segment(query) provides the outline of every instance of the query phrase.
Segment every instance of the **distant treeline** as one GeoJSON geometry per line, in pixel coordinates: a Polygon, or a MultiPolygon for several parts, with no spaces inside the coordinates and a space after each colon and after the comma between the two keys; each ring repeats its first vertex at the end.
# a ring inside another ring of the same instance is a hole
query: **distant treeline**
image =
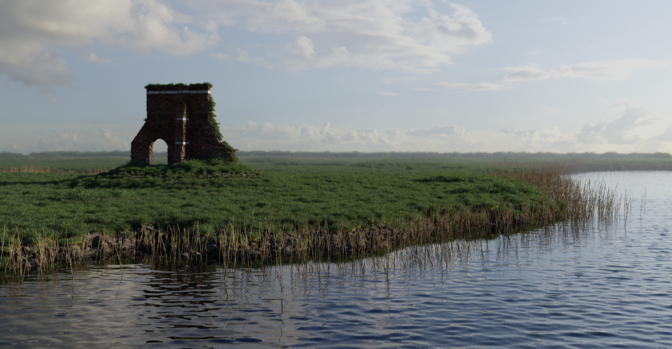
{"type": "MultiPolygon", "coordinates": [[[[618,159],[631,158],[645,158],[672,159],[672,154],[659,152],[653,153],[618,153],[614,152],[598,153],[589,152],[579,153],[564,153],[542,152],[531,153],[525,152],[477,152],[461,153],[455,152],[449,153],[427,152],[305,152],[276,151],[237,151],[236,156],[242,159],[261,158],[276,158],[313,160],[324,159],[437,159],[460,158],[516,158],[520,159],[531,158],[555,158],[559,159],[574,158],[611,158],[618,159]]],[[[8,152],[0,152],[0,159],[47,159],[70,158],[117,157],[130,158],[130,151],[119,150],[115,151],[87,152],[71,151],[35,152],[27,155],[8,152]]],[[[167,152],[154,152],[154,158],[167,158],[167,152]]]]}
{"type": "MultiPolygon", "coordinates": [[[[115,157],[130,158],[130,151],[125,151],[119,150],[117,151],[84,152],[76,151],[64,151],[42,152],[34,152],[27,155],[18,153],[4,152],[0,152],[0,159],[51,159],[74,158],[88,158],[111,157],[115,157]]],[[[167,152],[154,152],[154,157],[158,158],[167,157],[167,152]]]]}
{"type": "Polygon", "coordinates": [[[533,153],[523,152],[477,152],[461,153],[455,152],[449,153],[427,152],[373,152],[369,153],[361,152],[300,152],[278,151],[239,151],[235,154],[242,159],[263,158],[311,159],[432,159],[465,158],[516,158],[520,159],[531,158],[556,158],[560,159],[573,158],[647,158],[672,159],[672,154],[659,152],[653,153],[618,153],[614,152],[598,153],[589,152],[579,153],[564,153],[542,152],[533,153]]]}
{"type": "Polygon", "coordinates": [[[100,157],[130,157],[130,151],[111,151],[91,152],[69,151],[55,151],[51,152],[34,152],[27,155],[17,153],[5,152],[0,152],[0,158],[5,159],[45,159],[68,158],[100,157]]]}

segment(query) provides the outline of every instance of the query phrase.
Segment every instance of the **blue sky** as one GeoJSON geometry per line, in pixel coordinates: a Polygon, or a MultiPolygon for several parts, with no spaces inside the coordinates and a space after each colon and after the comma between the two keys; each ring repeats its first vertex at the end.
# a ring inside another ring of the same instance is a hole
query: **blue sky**
{"type": "MultiPolygon", "coordinates": [[[[10,0],[0,4],[0,151],[22,152],[65,150],[93,151],[127,149],[145,119],[145,84],[210,82],[224,139],[240,150],[344,151],[433,151],[672,152],[672,48],[668,37],[672,30],[672,1],[464,1],[354,0],[316,1],[210,0],[172,1],[150,0],[44,1],[10,0]]],[[[160,141],[155,149],[166,149],[160,141]]]]}

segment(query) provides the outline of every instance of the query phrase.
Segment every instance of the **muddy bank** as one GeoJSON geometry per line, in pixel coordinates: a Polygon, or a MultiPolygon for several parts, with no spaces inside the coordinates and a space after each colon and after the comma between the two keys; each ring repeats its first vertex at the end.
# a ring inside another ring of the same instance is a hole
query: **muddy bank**
{"type": "Polygon", "coordinates": [[[235,264],[297,262],[313,259],[340,260],[384,253],[411,245],[435,242],[458,238],[482,238],[510,232],[518,228],[550,223],[557,220],[556,213],[551,211],[513,215],[507,211],[495,209],[476,214],[462,214],[445,215],[438,218],[426,217],[415,222],[409,222],[406,229],[397,228],[388,223],[372,223],[369,229],[330,232],[326,229],[308,230],[277,235],[266,232],[252,238],[244,233],[217,232],[210,235],[167,233],[149,225],[130,231],[107,235],[97,232],[90,232],[83,237],[81,243],[40,248],[23,246],[12,249],[4,254],[9,256],[8,269],[17,274],[46,269],[59,265],[69,266],[88,261],[119,263],[128,258],[140,260],[156,257],[200,263],[220,263],[235,264]]]}

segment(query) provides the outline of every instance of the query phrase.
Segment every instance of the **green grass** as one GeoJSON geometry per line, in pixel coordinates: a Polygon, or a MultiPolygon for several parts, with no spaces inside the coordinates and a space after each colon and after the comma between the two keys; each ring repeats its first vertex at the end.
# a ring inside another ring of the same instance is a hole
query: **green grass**
{"type": "Polygon", "coordinates": [[[276,233],[327,225],[330,230],[366,227],[372,222],[401,222],[431,212],[459,209],[474,211],[498,207],[507,210],[526,211],[550,200],[545,194],[525,182],[506,177],[496,177],[483,175],[494,166],[483,163],[441,163],[426,161],[329,161],[295,162],[285,160],[248,161],[255,166],[211,161],[188,161],[176,166],[127,164],[107,173],[96,175],[83,175],[60,173],[0,173],[0,229],[4,224],[8,233],[19,232],[25,242],[33,242],[37,232],[62,239],[75,237],[90,231],[115,232],[146,224],[162,227],[197,228],[203,232],[230,228],[254,234],[261,229],[271,229],[276,233]]]}
{"type": "Polygon", "coordinates": [[[78,236],[91,231],[115,232],[146,224],[162,227],[198,228],[202,233],[230,227],[253,234],[260,229],[272,229],[275,233],[327,225],[331,230],[366,227],[373,221],[400,224],[417,216],[449,210],[478,211],[497,207],[520,213],[539,207],[549,200],[547,196],[527,183],[509,178],[487,176],[495,170],[520,168],[524,163],[548,163],[560,160],[573,163],[581,170],[601,170],[672,169],[672,157],[668,154],[573,154],[479,153],[467,154],[401,153],[328,153],[238,152],[240,162],[235,164],[216,161],[187,161],[176,166],[160,165],[165,156],[153,166],[130,164],[122,152],[99,153],[56,152],[25,155],[0,152],[0,168],[34,166],[71,171],[114,170],[96,175],[84,175],[73,173],[30,173],[0,172],[0,228],[11,234],[18,232],[26,243],[33,243],[37,234],[45,234],[66,241],[74,241],[78,236]]]}
{"type": "MultiPolygon", "coordinates": [[[[567,154],[549,153],[518,153],[512,152],[472,153],[389,152],[367,153],[355,152],[343,153],[321,152],[239,151],[235,154],[244,163],[260,169],[266,169],[275,171],[326,172],[346,170],[364,172],[370,170],[398,169],[405,167],[431,171],[441,170],[486,173],[494,168],[513,165],[518,167],[524,163],[545,164],[559,161],[570,164],[574,172],[629,170],[672,170],[672,155],[665,153],[633,153],[629,154],[611,153],[571,153],[567,154]]],[[[33,166],[68,171],[91,171],[112,169],[127,163],[130,158],[130,151],[92,152],[78,152],[56,151],[23,155],[14,153],[0,152],[0,171],[12,167],[33,166]]],[[[167,164],[167,153],[154,153],[154,164],[167,164]]]]}

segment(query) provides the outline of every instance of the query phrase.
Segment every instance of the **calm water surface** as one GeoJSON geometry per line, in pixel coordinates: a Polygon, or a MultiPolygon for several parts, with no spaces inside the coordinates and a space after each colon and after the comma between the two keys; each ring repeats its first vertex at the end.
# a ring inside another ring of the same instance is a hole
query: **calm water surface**
{"type": "Polygon", "coordinates": [[[410,248],[387,257],[342,264],[319,264],[236,270],[214,267],[194,273],[154,265],[93,266],[71,272],[67,270],[50,278],[30,276],[21,284],[4,282],[0,287],[0,346],[35,347],[199,347],[491,347],[604,348],[672,347],[672,264],[670,260],[672,213],[672,172],[622,172],[589,174],[582,177],[601,180],[634,198],[632,210],[626,222],[607,226],[597,224],[579,229],[563,225],[489,241],[438,245],[427,248],[410,248]],[[645,190],[645,205],[640,207],[645,190]]]}

